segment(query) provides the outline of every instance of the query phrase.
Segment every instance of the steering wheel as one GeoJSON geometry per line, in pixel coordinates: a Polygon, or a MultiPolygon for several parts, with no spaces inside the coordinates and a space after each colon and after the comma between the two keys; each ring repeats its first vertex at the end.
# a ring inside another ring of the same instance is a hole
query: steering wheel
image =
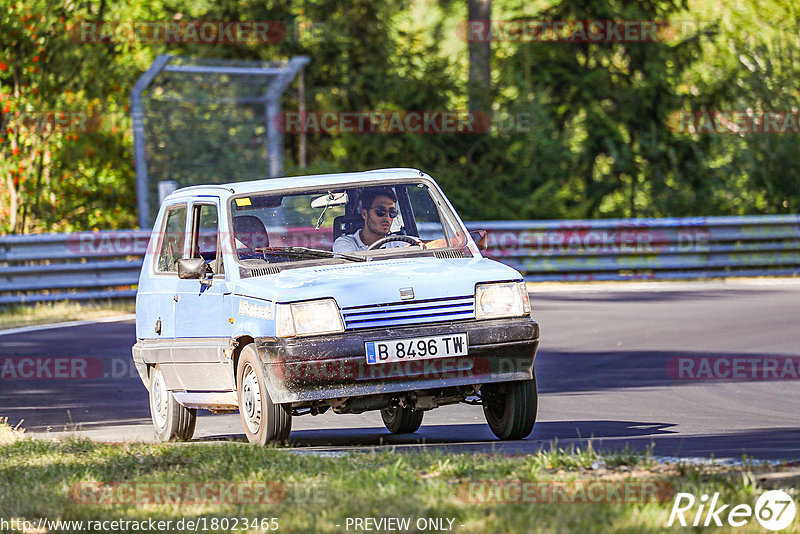
{"type": "Polygon", "coordinates": [[[366,250],[373,250],[377,249],[390,242],[405,242],[414,245],[422,246],[422,241],[419,239],[414,237],[403,235],[390,235],[373,242],[366,250]]]}

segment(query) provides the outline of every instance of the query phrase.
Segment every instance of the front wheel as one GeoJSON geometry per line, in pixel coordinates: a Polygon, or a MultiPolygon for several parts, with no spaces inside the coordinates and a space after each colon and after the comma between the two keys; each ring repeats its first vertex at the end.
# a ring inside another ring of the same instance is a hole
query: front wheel
{"type": "Polygon", "coordinates": [[[416,432],[421,425],[425,411],[417,411],[400,406],[394,406],[381,409],[381,416],[386,427],[390,431],[394,434],[407,434],[416,432]]]}
{"type": "Polygon", "coordinates": [[[193,437],[196,421],[196,409],[189,409],[178,403],[167,389],[160,367],[157,365],[151,369],[149,395],[151,416],[157,436],[162,441],[188,441],[193,437]]]}
{"type": "Polygon", "coordinates": [[[490,428],[497,438],[501,440],[512,440],[523,439],[532,433],[536,418],[538,405],[538,397],[535,373],[533,378],[527,381],[487,384],[480,389],[485,417],[490,428]]]}
{"type": "Polygon", "coordinates": [[[272,441],[284,441],[288,438],[291,431],[291,412],[288,405],[277,404],[273,403],[266,387],[266,381],[263,368],[253,344],[248,344],[242,349],[237,366],[237,387],[239,406],[245,432],[249,441],[254,444],[265,445],[272,441]]]}

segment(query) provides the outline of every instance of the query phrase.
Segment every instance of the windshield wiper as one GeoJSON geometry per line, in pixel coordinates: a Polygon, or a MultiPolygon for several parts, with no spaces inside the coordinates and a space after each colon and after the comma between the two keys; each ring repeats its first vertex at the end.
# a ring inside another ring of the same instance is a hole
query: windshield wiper
{"type": "Polygon", "coordinates": [[[263,253],[286,253],[313,257],[328,258],[339,257],[353,261],[366,261],[366,257],[362,256],[345,253],[337,253],[326,250],[292,246],[290,247],[267,247],[263,249],[263,253]]]}

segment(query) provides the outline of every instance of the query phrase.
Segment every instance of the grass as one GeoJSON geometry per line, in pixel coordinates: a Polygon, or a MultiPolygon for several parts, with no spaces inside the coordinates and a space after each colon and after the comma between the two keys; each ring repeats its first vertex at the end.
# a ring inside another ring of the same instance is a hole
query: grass
{"type": "MultiPolygon", "coordinates": [[[[59,441],[32,439],[0,420],[0,518],[67,520],[178,520],[202,518],[211,531],[212,518],[277,518],[280,532],[322,533],[356,531],[346,518],[410,518],[410,531],[446,531],[415,526],[419,519],[452,519],[452,533],[510,532],[663,532],[672,505],[671,492],[665,498],[625,503],[519,502],[519,493],[503,493],[503,488],[530,482],[546,487],[579,483],[630,484],[646,481],[697,495],[718,490],[724,503],[754,503],[760,490],[755,485],[753,472],[778,468],[747,466],[741,468],[658,464],[647,454],[628,452],[605,456],[592,449],[561,448],[524,456],[427,452],[412,455],[390,452],[320,456],[278,447],[261,448],[242,443],[151,444],[139,443],[109,444],[74,438],[59,441]],[[204,501],[190,491],[232,483],[241,493],[218,503],[214,498],[204,501]],[[173,500],[167,503],[154,489],[174,488],[173,500]]],[[[743,528],[714,531],[764,532],[755,520],[743,528]]]]}
{"type": "Polygon", "coordinates": [[[134,313],[136,304],[131,300],[99,300],[84,302],[68,301],[44,302],[27,305],[18,305],[0,308],[0,329],[12,328],[40,324],[61,322],[75,320],[97,319],[134,313]]]}
{"type": "Polygon", "coordinates": [[[24,429],[20,429],[22,421],[14,427],[9,426],[7,418],[0,418],[0,447],[10,444],[24,437],[24,429]]]}

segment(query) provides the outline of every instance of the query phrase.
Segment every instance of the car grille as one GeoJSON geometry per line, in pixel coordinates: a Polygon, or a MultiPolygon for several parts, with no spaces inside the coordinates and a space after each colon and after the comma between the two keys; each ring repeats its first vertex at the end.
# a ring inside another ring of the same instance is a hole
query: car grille
{"type": "Polygon", "coordinates": [[[411,302],[401,302],[364,306],[356,306],[342,309],[346,330],[354,329],[393,326],[397,326],[444,321],[462,320],[474,318],[474,295],[465,296],[423,300],[411,302]]]}
{"type": "Polygon", "coordinates": [[[462,249],[452,250],[435,251],[434,254],[435,257],[441,259],[446,259],[450,258],[455,259],[461,258],[470,257],[469,252],[462,249]]]}
{"type": "Polygon", "coordinates": [[[240,278],[248,278],[252,277],[268,275],[277,274],[281,272],[281,268],[276,266],[263,267],[259,268],[248,268],[239,266],[240,278]]]}

